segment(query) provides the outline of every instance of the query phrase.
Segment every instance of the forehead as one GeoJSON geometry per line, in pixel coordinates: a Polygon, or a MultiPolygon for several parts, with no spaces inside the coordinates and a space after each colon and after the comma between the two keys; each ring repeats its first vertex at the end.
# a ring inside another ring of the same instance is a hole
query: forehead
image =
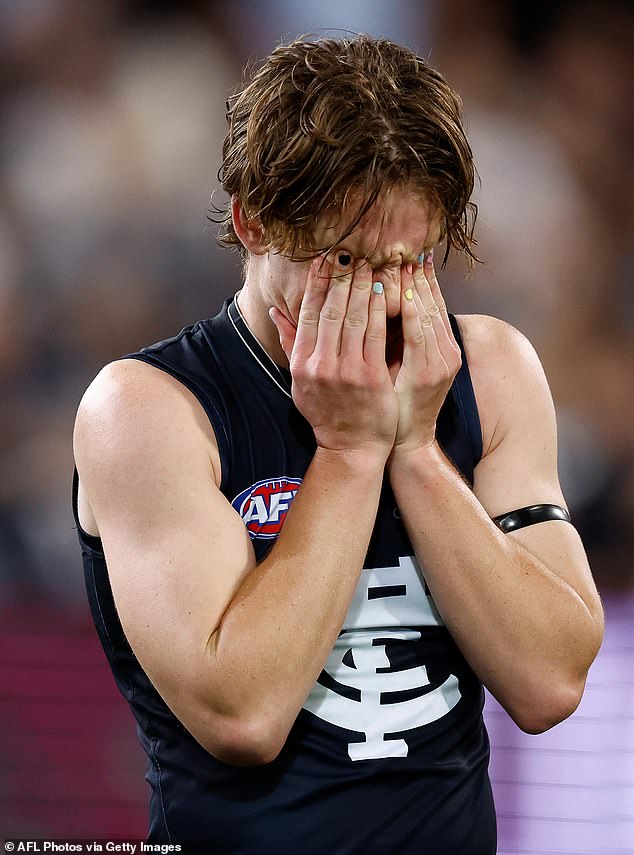
{"type": "Polygon", "coordinates": [[[352,194],[341,213],[333,211],[322,215],[315,231],[315,237],[321,246],[334,245],[349,252],[356,258],[366,259],[375,266],[392,261],[401,263],[405,259],[414,260],[423,249],[429,249],[439,241],[441,234],[441,218],[434,206],[410,188],[394,187],[381,193],[374,204],[348,236],[340,239],[347,232],[361,202],[359,194],[352,194]]]}

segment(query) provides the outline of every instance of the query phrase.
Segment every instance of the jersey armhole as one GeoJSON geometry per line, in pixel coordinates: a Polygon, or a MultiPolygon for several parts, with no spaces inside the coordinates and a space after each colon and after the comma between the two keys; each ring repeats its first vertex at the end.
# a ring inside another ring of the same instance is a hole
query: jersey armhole
{"type": "Polygon", "coordinates": [[[79,517],[78,495],[79,493],[79,476],[76,466],[73,470],[72,491],[72,510],[75,523],[80,540],[83,546],[87,547],[93,552],[97,552],[103,554],[103,545],[100,537],[95,535],[91,535],[83,529],[79,517]]]}
{"type": "Polygon", "coordinates": [[[454,388],[472,450],[474,468],[482,458],[483,444],[481,426],[476,398],[468,365],[466,353],[459,326],[456,318],[453,314],[449,314],[450,323],[455,337],[461,351],[462,363],[454,382],[454,388]]]}
{"type": "Polygon", "coordinates": [[[221,469],[221,479],[219,487],[221,492],[225,491],[229,468],[229,462],[231,458],[231,443],[225,424],[215,403],[189,376],[185,375],[176,368],[157,359],[150,354],[139,352],[121,357],[121,359],[136,359],[159,369],[170,375],[181,383],[196,397],[206,414],[213,430],[218,447],[221,469]]]}

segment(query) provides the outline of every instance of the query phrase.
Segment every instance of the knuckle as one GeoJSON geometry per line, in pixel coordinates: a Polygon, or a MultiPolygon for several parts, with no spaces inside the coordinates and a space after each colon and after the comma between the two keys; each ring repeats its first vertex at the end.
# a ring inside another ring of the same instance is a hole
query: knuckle
{"type": "Polygon", "coordinates": [[[335,268],[332,273],[332,280],[338,283],[348,284],[352,281],[353,275],[353,271],[349,270],[339,269],[335,268]]]}
{"type": "Polygon", "coordinates": [[[372,341],[381,341],[385,339],[385,333],[380,329],[368,327],[366,334],[366,339],[372,341]]]}
{"type": "Polygon", "coordinates": [[[451,379],[451,375],[446,365],[441,366],[433,366],[430,371],[429,380],[429,384],[433,387],[446,387],[451,379]]]}
{"type": "Polygon", "coordinates": [[[418,375],[417,382],[418,387],[426,390],[433,386],[433,380],[431,372],[425,367],[421,367],[418,375]]]}
{"type": "Polygon", "coordinates": [[[372,392],[376,392],[381,390],[384,386],[384,379],[381,375],[376,372],[370,374],[368,381],[368,386],[372,392]]]}
{"type": "Polygon", "coordinates": [[[365,292],[369,291],[371,286],[371,282],[369,277],[361,274],[355,276],[352,282],[352,286],[356,291],[365,292]]]}
{"type": "Polygon", "coordinates": [[[340,379],[342,384],[349,389],[357,388],[359,384],[359,379],[356,371],[351,365],[344,362],[341,366],[340,373],[340,379]]]}
{"type": "Polygon", "coordinates": [[[339,382],[340,372],[337,357],[321,356],[313,363],[313,380],[319,386],[325,389],[331,387],[339,382]]]}
{"type": "Polygon", "coordinates": [[[460,363],[462,358],[462,353],[460,348],[458,344],[451,338],[449,342],[448,353],[449,357],[452,363],[460,363]]]}
{"type": "Polygon", "coordinates": [[[302,383],[307,379],[309,373],[306,367],[306,364],[295,358],[291,358],[290,363],[290,369],[293,380],[293,382],[302,383]]]}
{"type": "Polygon", "coordinates": [[[308,371],[308,375],[311,380],[318,382],[326,381],[329,379],[331,372],[331,365],[330,360],[328,360],[322,356],[320,356],[313,359],[310,364],[308,371]]]}
{"type": "Polygon", "coordinates": [[[342,311],[335,306],[327,305],[322,308],[320,315],[321,319],[328,321],[341,321],[343,317],[342,311]]]}
{"type": "Polygon", "coordinates": [[[317,272],[312,278],[311,285],[313,291],[320,292],[327,292],[329,285],[329,277],[321,272],[317,272]]]}
{"type": "Polygon", "coordinates": [[[344,326],[355,329],[365,326],[367,323],[367,317],[358,311],[352,311],[347,313],[344,319],[344,326]]]}
{"type": "Polygon", "coordinates": [[[319,320],[319,312],[306,308],[301,308],[299,315],[299,322],[306,325],[313,326],[317,324],[319,320]]]}

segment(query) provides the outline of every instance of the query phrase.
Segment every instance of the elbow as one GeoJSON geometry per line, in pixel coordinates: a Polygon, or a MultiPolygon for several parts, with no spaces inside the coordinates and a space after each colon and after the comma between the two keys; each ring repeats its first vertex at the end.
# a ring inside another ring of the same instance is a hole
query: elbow
{"type": "Polygon", "coordinates": [[[533,735],[544,733],[562,722],[572,715],[578,707],[582,697],[585,680],[578,684],[565,686],[561,684],[556,691],[535,695],[528,701],[507,710],[516,724],[523,732],[533,735]]]}
{"type": "Polygon", "coordinates": [[[595,621],[595,632],[588,642],[588,648],[585,657],[572,666],[564,667],[558,672],[554,669],[548,677],[549,688],[544,688],[543,681],[537,684],[533,681],[521,695],[516,696],[506,708],[512,718],[521,730],[528,734],[541,734],[556,726],[571,716],[579,706],[584,692],[588,671],[601,646],[603,634],[602,618],[595,621]],[[574,671],[570,672],[570,667],[574,667],[574,671]]]}
{"type": "Polygon", "coordinates": [[[274,723],[267,720],[231,719],[216,723],[212,738],[200,741],[204,748],[219,761],[231,766],[243,767],[262,766],[272,763],[279,755],[286,740],[287,733],[280,734],[279,729],[274,723]]]}

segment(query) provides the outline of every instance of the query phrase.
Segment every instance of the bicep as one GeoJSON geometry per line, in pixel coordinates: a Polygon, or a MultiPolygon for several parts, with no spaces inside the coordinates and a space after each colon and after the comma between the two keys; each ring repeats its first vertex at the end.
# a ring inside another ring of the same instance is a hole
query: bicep
{"type": "Polygon", "coordinates": [[[123,628],[140,662],[162,694],[179,690],[184,680],[199,678],[207,644],[243,579],[256,563],[245,527],[208,475],[195,475],[166,464],[160,477],[142,475],[132,479],[125,501],[116,489],[108,489],[108,500],[97,513],[114,599],[123,628]]]}
{"type": "MultiPolygon", "coordinates": [[[[474,473],[474,492],[491,518],[517,509],[539,504],[554,504],[566,508],[566,503],[559,481],[557,463],[557,431],[555,410],[547,381],[540,362],[532,347],[520,334],[504,325],[498,345],[503,351],[503,359],[492,360],[496,365],[486,377],[486,361],[480,360],[474,383],[486,435],[485,452],[474,473]]],[[[581,540],[574,526],[565,521],[551,520],[518,529],[507,535],[538,559],[552,572],[575,590],[593,612],[600,611],[596,589],[581,540]]]]}
{"type": "Polygon", "coordinates": [[[208,684],[206,645],[240,584],[256,563],[245,526],[216,486],[210,453],[209,429],[193,396],[175,381],[140,363],[115,369],[116,377],[97,384],[79,410],[75,438],[76,461],[82,482],[99,527],[116,607],[124,630],[140,663],[175,714],[187,722],[190,691],[195,694],[208,684]]]}
{"type": "MultiPolygon", "coordinates": [[[[523,507],[547,503],[567,507],[559,481],[557,466],[557,438],[554,411],[550,402],[542,400],[534,405],[530,421],[524,412],[515,412],[516,422],[505,433],[500,442],[479,461],[474,472],[474,493],[492,518],[523,507]]],[[[508,417],[514,418],[509,412],[508,417]]]]}
{"type": "Polygon", "coordinates": [[[505,325],[498,332],[498,348],[504,351],[501,357],[497,354],[501,367],[491,358],[478,358],[474,384],[483,431],[483,455],[474,471],[474,492],[491,517],[534,504],[549,503],[566,506],[559,482],[557,466],[557,432],[555,410],[546,378],[538,358],[530,344],[516,331],[505,325]]]}

